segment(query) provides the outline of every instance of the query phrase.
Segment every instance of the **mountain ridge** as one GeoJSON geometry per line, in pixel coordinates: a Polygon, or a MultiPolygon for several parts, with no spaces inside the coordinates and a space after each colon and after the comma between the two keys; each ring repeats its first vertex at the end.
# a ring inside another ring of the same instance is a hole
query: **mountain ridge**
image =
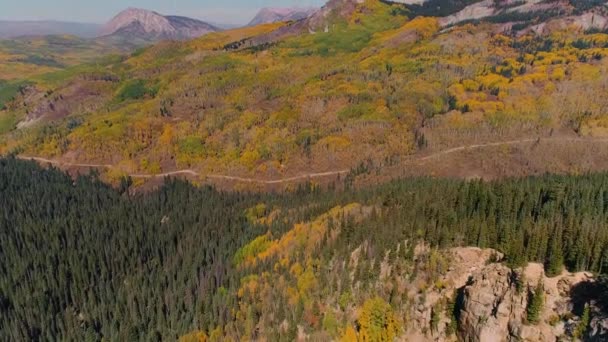
{"type": "Polygon", "coordinates": [[[261,9],[256,15],[248,24],[248,26],[254,26],[262,24],[278,22],[283,21],[288,21],[305,19],[317,11],[318,11],[318,8],[311,7],[307,8],[293,7],[267,7],[261,9]]]}

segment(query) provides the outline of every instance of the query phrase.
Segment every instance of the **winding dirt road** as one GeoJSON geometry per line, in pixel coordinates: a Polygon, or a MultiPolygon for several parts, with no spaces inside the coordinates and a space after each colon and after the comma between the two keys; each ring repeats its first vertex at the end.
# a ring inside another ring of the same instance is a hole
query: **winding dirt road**
{"type": "Polygon", "coordinates": [[[534,138],[514,140],[480,144],[469,145],[461,146],[440,151],[424,157],[412,159],[409,161],[415,161],[422,162],[436,158],[445,155],[467,150],[479,149],[489,147],[493,147],[515,145],[530,143],[553,142],[581,142],[604,143],[608,143],[608,138],[581,138],[559,137],[551,137],[549,138],[534,138]]]}
{"type": "MultiPolygon", "coordinates": [[[[269,185],[285,183],[308,179],[320,178],[348,174],[351,170],[340,170],[316,173],[309,173],[291,177],[273,180],[266,180],[218,174],[209,174],[205,175],[191,169],[184,169],[158,174],[130,174],[131,178],[147,179],[162,178],[181,175],[186,175],[211,179],[226,180],[250,183],[265,184],[269,185]]],[[[532,138],[498,142],[479,144],[460,146],[433,153],[429,155],[411,158],[403,161],[403,164],[416,163],[420,163],[434,159],[443,156],[463,151],[493,147],[525,144],[529,143],[550,142],[581,142],[608,143],[608,139],[602,138],[571,138],[558,137],[554,138],[532,138]]],[[[109,169],[115,167],[114,165],[106,164],[73,163],[39,157],[25,156],[17,156],[16,158],[23,160],[30,160],[38,162],[42,164],[48,164],[62,167],[104,168],[109,169]]]]}
{"type": "MultiPolygon", "coordinates": [[[[219,179],[243,182],[252,183],[269,184],[277,184],[315,178],[334,176],[349,173],[351,170],[344,170],[315,173],[309,173],[282,179],[272,180],[265,180],[225,175],[213,174],[204,175],[191,169],[186,169],[157,174],[130,174],[129,176],[133,178],[145,179],[162,178],[173,176],[184,175],[199,177],[204,177],[210,179],[219,179]]],[[[114,167],[114,165],[108,164],[73,163],[39,157],[25,156],[17,156],[18,159],[35,161],[42,164],[48,164],[60,167],[72,167],[95,168],[102,168],[109,169],[114,167]]]]}

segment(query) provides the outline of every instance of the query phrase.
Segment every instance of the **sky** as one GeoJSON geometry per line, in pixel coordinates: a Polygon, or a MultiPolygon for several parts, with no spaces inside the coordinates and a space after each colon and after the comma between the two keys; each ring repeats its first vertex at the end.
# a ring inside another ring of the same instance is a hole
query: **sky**
{"type": "Polygon", "coordinates": [[[313,6],[318,7],[324,4],[326,0],[0,0],[0,20],[53,20],[79,22],[102,23],[107,22],[120,11],[129,7],[134,7],[148,9],[167,15],[181,15],[204,20],[215,23],[232,24],[243,24],[249,22],[261,7],[309,7],[313,6]]]}

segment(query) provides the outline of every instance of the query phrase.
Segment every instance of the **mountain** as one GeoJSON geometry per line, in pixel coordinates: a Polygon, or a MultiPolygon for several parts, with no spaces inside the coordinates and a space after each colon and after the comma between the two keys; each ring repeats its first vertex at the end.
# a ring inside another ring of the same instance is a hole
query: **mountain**
{"type": "Polygon", "coordinates": [[[101,26],[97,24],[51,21],[0,21],[0,39],[14,38],[24,36],[62,35],[72,35],[84,38],[91,38],[97,35],[101,26]]]}
{"type": "Polygon", "coordinates": [[[101,35],[106,36],[115,35],[150,40],[162,40],[166,39],[179,40],[190,39],[195,38],[210,32],[214,32],[219,30],[218,28],[202,21],[185,17],[177,16],[164,16],[155,12],[142,9],[133,8],[129,8],[116,16],[102,28],[101,35]]]}
{"type": "Polygon", "coordinates": [[[279,22],[283,21],[287,21],[300,20],[308,17],[318,10],[317,8],[265,8],[261,9],[248,25],[253,26],[261,24],[279,22]]]}
{"type": "Polygon", "coordinates": [[[423,342],[608,341],[608,11],[605,0],[430,0],[424,1],[332,0],[304,20],[267,23],[207,34],[190,40],[156,39],[176,35],[170,18],[147,12],[119,24],[92,49],[83,38],[53,36],[0,40],[0,341],[419,341],[423,342]],[[155,42],[126,54],[104,48],[135,42],[155,42]]]}

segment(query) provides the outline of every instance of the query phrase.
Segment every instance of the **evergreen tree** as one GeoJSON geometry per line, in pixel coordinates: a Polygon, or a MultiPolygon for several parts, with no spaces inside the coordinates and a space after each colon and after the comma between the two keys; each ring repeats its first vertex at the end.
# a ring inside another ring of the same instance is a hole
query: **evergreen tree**
{"type": "Polygon", "coordinates": [[[547,276],[551,277],[559,275],[563,269],[563,253],[561,239],[561,234],[555,230],[550,239],[549,248],[547,252],[545,264],[545,269],[547,276]]]}
{"type": "Polygon", "coordinates": [[[544,290],[543,285],[541,280],[533,291],[529,291],[527,311],[527,321],[531,324],[536,324],[539,322],[540,316],[544,307],[544,290]]]}

